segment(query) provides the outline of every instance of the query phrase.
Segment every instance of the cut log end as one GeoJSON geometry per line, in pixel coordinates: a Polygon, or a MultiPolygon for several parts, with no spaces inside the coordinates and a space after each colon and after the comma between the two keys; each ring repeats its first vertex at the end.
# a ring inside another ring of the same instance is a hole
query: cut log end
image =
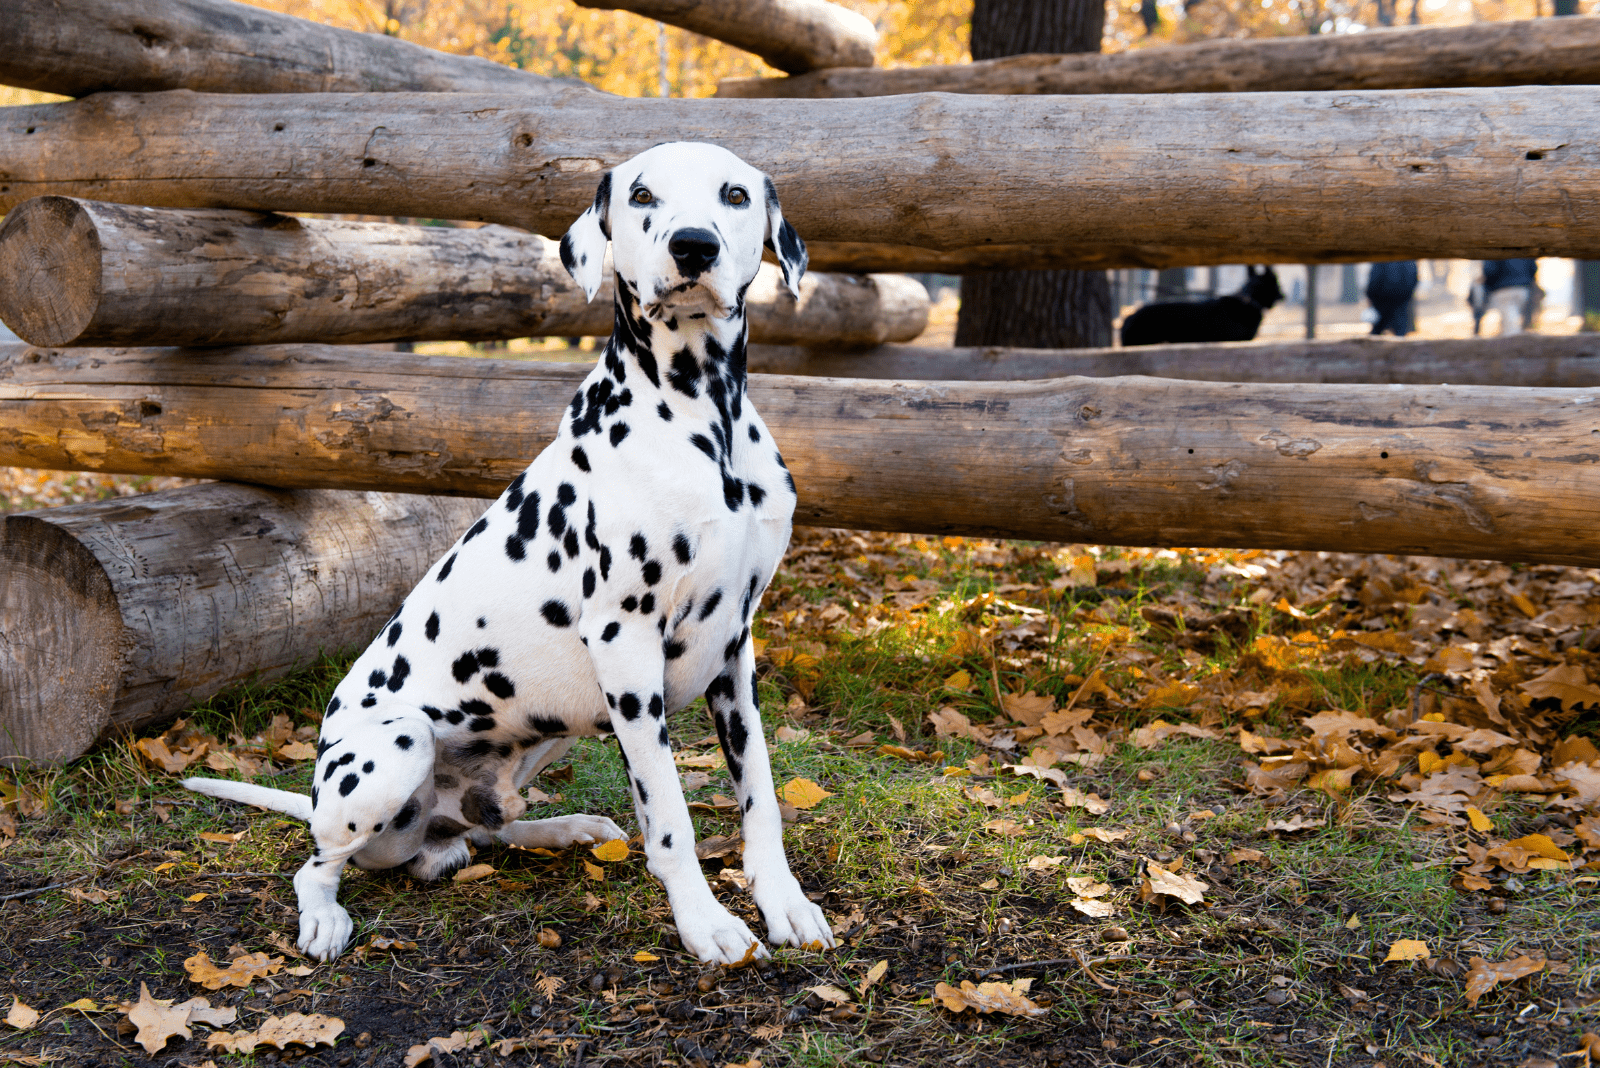
{"type": "Polygon", "coordinates": [[[24,514],[0,520],[0,728],[0,765],[59,765],[77,757],[95,741],[110,721],[122,671],[124,627],[110,579],[94,555],[78,541],[51,524],[24,514]]]}
{"type": "Polygon", "coordinates": [[[61,196],[44,196],[29,201],[9,213],[0,227],[0,277],[8,281],[0,290],[0,319],[20,337],[35,345],[50,346],[67,344],[84,332],[101,301],[101,240],[93,218],[76,199],[61,196]]]}

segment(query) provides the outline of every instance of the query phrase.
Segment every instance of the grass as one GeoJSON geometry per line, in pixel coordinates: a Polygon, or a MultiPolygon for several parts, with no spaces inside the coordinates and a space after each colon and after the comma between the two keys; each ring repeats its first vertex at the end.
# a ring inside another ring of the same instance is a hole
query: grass
{"type": "MultiPolygon", "coordinates": [[[[1092,815],[1040,780],[986,774],[975,741],[934,735],[925,715],[943,705],[986,724],[1003,717],[996,693],[1035,691],[1065,704],[1095,667],[1124,695],[1163,677],[1230,677],[1258,686],[1256,639],[1305,629],[1267,607],[1249,577],[1219,583],[1206,563],[1175,554],[1102,569],[1120,582],[1053,590],[1075,553],[1041,545],[997,550],[983,543],[846,542],[801,543],[766,599],[761,692],[776,782],[808,778],[834,794],[790,824],[785,840],[794,869],[846,936],[827,956],[786,949],[749,970],[705,969],[678,948],[665,897],[637,854],[591,879],[583,850],[555,857],[486,848],[487,880],[425,885],[391,873],[351,872],[340,896],[359,924],[353,947],[383,936],[417,948],[349,954],[300,978],[281,974],[205,996],[239,1008],[241,1028],[294,1010],[338,1015],[347,1030],[332,1049],[261,1054],[327,1065],[397,1064],[409,1046],[474,1026],[533,1043],[508,1060],[544,1064],[849,1064],[1489,1065],[1551,1062],[1596,1028],[1593,986],[1600,969],[1593,888],[1564,873],[1535,870],[1481,894],[1451,888],[1458,831],[1429,829],[1377,779],[1338,795],[1302,790],[1274,800],[1244,790],[1237,742],[1178,736],[1147,750],[1131,743],[1134,728],[1194,711],[1088,698],[1111,745],[1103,763],[1066,768],[1072,785],[1105,800],[1107,811],[1092,815]],[[1041,1018],[951,1013],[931,999],[936,983],[1030,978],[1041,1018]],[[1187,600],[1235,611],[1242,624],[1197,644],[1151,631],[1140,609],[1187,600]],[[1454,962],[1538,952],[1557,967],[1491,992],[1469,1010],[1454,962]],[[875,629],[861,626],[864,576],[888,576],[928,602],[875,629]],[[1138,894],[1148,865],[1179,861],[1208,884],[1201,906],[1138,894]],[[1115,916],[1094,919],[1075,909],[1069,878],[1108,882],[1115,916]],[[889,963],[885,979],[838,1008],[808,990],[823,983],[856,992],[876,961],[889,963]],[[1389,946],[1401,938],[1426,940],[1435,963],[1384,963],[1389,946]],[[935,765],[879,755],[877,742],[898,742],[897,721],[907,747],[943,751],[935,765]],[[850,616],[818,627],[800,621],[837,604],[850,616]],[[1010,805],[989,810],[964,793],[981,785],[1010,805]],[[1091,827],[1128,832],[1111,844],[1081,835],[1091,827]],[[1024,825],[1014,836],[985,828],[998,817],[1024,825]],[[1300,832],[1267,829],[1291,815],[1308,822],[1300,832]],[[1042,619],[1050,625],[1009,641],[1011,630],[1042,619]],[[809,735],[779,742],[779,726],[809,735]]],[[[11,786],[49,803],[0,855],[0,897],[59,883],[113,892],[102,904],[48,890],[0,904],[0,992],[52,1013],[37,1027],[0,1033],[0,1056],[88,1064],[201,1064],[204,1028],[149,1059],[116,1029],[120,1015],[60,1009],[79,998],[191,997],[182,962],[201,948],[220,961],[234,948],[275,953],[296,931],[291,875],[311,845],[298,822],[187,794],[121,743],[105,745],[65,770],[14,773],[11,786]],[[238,844],[205,842],[200,832],[242,832],[238,844]]],[[[1420,672],[1404,659],[1312,664],[1268,706],[1206,714],[1213,722],[1292,736],[1308,706],[1378,711],[1408,704],[1420,672]]],[[[190,722],[221,739],[253,737],[281,714],[300,724],[326,701],[347,660],[333,657],[279,683],[234,690],[193,711],[190,722]]],[[[628,788],[612,742],[588,741],[538,787],[555,797],[530,815],[601,811],[631,826],[628,788]]],[[[1543,810],[1514,796],[1490,815],[1505,837],[1537,827],[1543,810]]],[[[700,702],[675,717],[678,745],[713,733],[700,702]]],[[[302,762],[262,781],[305,791],[310,767],[302,762]]],[[[717,879],[718,896],[761,929],[746,896],[717,879]]],[[[731,834],[734,820],[696,811],[697,835],[731,834]]],[[[690,801],[730,792],[719,772],[690,801]]],[[[464,1052],[462,1063],[499,1063],[498,1052],[464,1052]]],[[[738,855],[704,865],[714,880],[738,855]]]]}

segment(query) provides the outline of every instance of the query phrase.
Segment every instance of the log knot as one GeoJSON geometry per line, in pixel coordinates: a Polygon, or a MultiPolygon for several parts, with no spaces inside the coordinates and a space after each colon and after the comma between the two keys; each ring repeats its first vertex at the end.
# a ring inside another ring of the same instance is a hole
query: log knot
{"type": "Polygon", "coordinates": [[[1274,428],[1257,440],[1272,444],[1279,454],[1288,457],[1308,457],[1323,447],[1321,443],[1311,438],[1294,438],[1281,430],[1274,428]]]}

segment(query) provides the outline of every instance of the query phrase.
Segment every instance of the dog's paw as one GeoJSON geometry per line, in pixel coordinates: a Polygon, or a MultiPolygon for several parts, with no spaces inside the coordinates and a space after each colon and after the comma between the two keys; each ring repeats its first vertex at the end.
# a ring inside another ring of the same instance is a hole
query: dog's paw
{"type": "Polygon", "coordinates": [[[692,915],[681,915],[676,917],[677,930],[684,947],[705,963],[732,964],[748,961],[754,946],[754,957],[761,958],[769,956],[767,949],[745,924],[713,899],[711,904],[694,909],[692,915]]]}
{"type": "Polygon", "coordinates": [[[519,821],[501,828],[496,834],[503,841],[526,849],[541,848],[560,850],[579,845],[590,845],[618,839],[626,840],[628,835],[610,819],[602,816],[577,814],[532,821],[519,821]]]}
{"type": "Polygon", "coordinates": [[[300,915],[300,930],[297,947],[308,956],[326,962],[338,957],[347,944],[353,931],[353,923],[347,911],[337,904],[328,904],[309,909],[302,908],[300,915]]]}
{"type": "Polygon", "coordinates": [[[837,943],[827,919],[819,906],[808,899],[795,878],[787,873],[773,883],[757,883],[752,888],[752,895],[767,924],[769,939],[774,945],[812,946],[819,942],[823,948],[834,948],[837,943]]]}

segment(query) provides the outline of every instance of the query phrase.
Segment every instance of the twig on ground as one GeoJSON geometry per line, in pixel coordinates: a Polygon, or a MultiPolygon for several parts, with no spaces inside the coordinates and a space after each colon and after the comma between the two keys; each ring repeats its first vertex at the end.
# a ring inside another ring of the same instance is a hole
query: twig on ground
{"type": "Polygon", "coordinates": [[[69,887],[85,880],[89,877],[85,875],[66,882],[44,886],[0,896],[0,903],[12,900],[25,898],[55,890],[69,887]]]}

